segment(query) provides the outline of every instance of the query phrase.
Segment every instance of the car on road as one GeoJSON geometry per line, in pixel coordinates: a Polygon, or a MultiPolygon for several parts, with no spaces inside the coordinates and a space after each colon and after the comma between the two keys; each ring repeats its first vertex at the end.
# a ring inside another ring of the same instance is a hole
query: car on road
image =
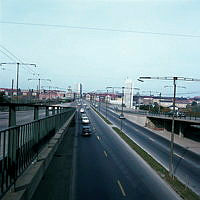
{"type": "Polygon", "coordinates": [[[171,111],[166,114],[169,116],[173,116],[173,112],[174,113],[174,117],[181,117],[179,118],[183,117],[186,117],[185,113],[178,111],[172,112],[174,111],[171,111]]]}
{"type": "Polygon", "coordinates": [[[119,117],[119,119],[125,119],[124,115],[122,114],[120,114],[119,117]]]}
{"type": "Polygon", "coordinates": [[[88,118],[89,117],[83,117],[82,119],[82,123],[85,124],[89,124],[90,122],[88,118]]]}
{"type": "Polygon", "coordinates": [[[87,111],[89,108],[89,106],[86,106],[87,111]]]}
{"type": "Polygon", "coordinates": [[[87,125],[85,125],[82,127],[82,131],[81,135],[84,136],[90,136],[92,134],[92,130],[91,126],[87,125]]]}
{"type": "Polygon", "coordinates": [[[186,117],[185,113],[181,112],[177,112],[177,116],[181,118],[184,117],[186,117]]]}
{"type": "Polygon", "coordinates": [[[85,117],[87,117],[86,113],[82,113],[81,115],[81,119],[85,117]]]}
{"type": "Polygon", "coordinates": [[[85,111],[84,108],[81,108],[80,111],[82,113],[86,112],[85,111]]]}

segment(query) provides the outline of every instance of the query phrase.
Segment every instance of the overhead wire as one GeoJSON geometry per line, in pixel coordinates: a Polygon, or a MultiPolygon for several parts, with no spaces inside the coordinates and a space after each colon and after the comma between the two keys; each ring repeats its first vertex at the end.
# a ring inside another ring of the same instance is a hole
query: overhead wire
{"type": "MultiPolygon", "coordinates": [[[[9,56],[15,63],[16,61],[17,60],[18,61],[22,63],[24,62],[18,57],[8,50],[7,48],[0,44],[0,47],[3,49],[13,57],[16,59],[16,60],[14,60],[9,56]]],[[[29,71],[22,65],[23,68],[28,72],[32,71],[31,72],[31,73],[36,74],[34,70],[32,70],[28,65],[24,65],[29,69],[29,71]]],[[[2,52],[1,49],[0,51],[2,52]]],[[[8,58],[8,55],[7,56],[8,58]]]]}
{"type": "Polygon", "coordinates": [[[200,35],[187,34],[177,33],[158,32],[148,31],[130,30],[121,29],[103,28],[94,27],[80,26],[60,25],[62,24],[48,24],[34,23],[22,22],[4,21],[0,21],[1,24],[6,24],[19,25],[34,26],[51,27],[60,28],[77,29],[89,30],[100,31],[118,32],[130,33],[141,34],[145,34],[157,36],[162,36],[179,37],[196,38],[200,38],[200,35]]]}
{"type": "Polygon", "coordinates": [[[11,60],[15,62],[17,61],[15,60],[10,56],[6,53],[0,49],[0,52],[10,59],[11,60]]]}

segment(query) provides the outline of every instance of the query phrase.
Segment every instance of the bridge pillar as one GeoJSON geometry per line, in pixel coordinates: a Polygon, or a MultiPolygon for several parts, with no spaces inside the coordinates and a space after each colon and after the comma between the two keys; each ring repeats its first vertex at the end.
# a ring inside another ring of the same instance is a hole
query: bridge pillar
{"type": "Polygon", "coordinates": [[[59,114],[60,108],[61,107],[57,107],[57,114],[59,114]]]}
{"type": "MultiPolygon", "coordinates": [[[[19,133],[19,128],[15,127],[17,128],[10,129],[8,135],[8,169],[9,172],[11,177],[15,180],[16,176],[17,165],[16,156],[17,148],[17,144],[18,138],[17,140],[19,133]]],[[[9,108],[9,127],[16,126],[16,106],[14,105],[10,105],[9,108]]]]}
{"type": "Polygon", "coordinates": [[[12,126],[16,126],[16,107],[12,105],[10,105],[9,108],[9,127],[12,126]]]}
{"type": "Polygon", "coordinates": [[[55,115],[55,107],[52,107],[52,115],[55,115]]]}
{"type": "Polygon", "coordinates": [[[34,106],[34,120],[38,120],[39,118],[39,107],[38,106],[34,106]]]}
{"type": "Polygon", "coordinates": [[[167,132],[166,124],[166,120],[163,120],[163,129],[164,133],[167,132]]]}
{"type": "Polygon", "coordinates": [[[45,110],[45,114],[47,118],[49,115],[49,107],[46,107],[45,110]]]}
{"type": "Polygon", "coordinates": [[[184,137],[184,133],[185,125],[182,123],[180,123],[179,126],[179,137],[183,138],[184,137]]]}

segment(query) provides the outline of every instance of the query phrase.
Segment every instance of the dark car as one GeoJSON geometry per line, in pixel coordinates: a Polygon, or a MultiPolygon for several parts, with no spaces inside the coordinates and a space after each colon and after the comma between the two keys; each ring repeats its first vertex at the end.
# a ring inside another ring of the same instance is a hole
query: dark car
{"type": "Polygon", "coordinates": [[[82,134],[80,135],[85,136],[90,136],[92,134],[92,130],[91,126],[87,125],[86,125],[82,127],[82,134]]]}
{"type": "Polygon", "coordinates": [[[119,117],[119,119],[125,119],[124,115],[122,114],[120,114],[119,117]]]}
{"type": "Polygon", "coordinates": [[[182,118],[180,117],[185,117],[185,113],[178,111],[172,112],[174,111],[171,111],[166,114],[169,116],[173,116],[173,112],[174,113],[174,117],[179,117],[182,118]]]}
{"type": "Polygon", "coordinates": [[[183,118],[181,117],[186,117],[185,113],[181,112],[177,112],[177,117],[183,118]]]}

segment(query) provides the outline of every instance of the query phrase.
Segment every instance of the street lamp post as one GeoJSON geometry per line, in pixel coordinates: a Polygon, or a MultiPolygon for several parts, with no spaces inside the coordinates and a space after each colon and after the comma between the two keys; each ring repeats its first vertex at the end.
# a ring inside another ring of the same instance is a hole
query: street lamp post
{"type": "Polygon", "coordinates": [[[18,62],[14,63],[0,63],[0,65],[15,65],[13,64],[17,65],[17,69],[16,73],[17,75],[16,82],[17,96],[17,101],[18,103],[19,93],[19,66],[22,65],[26,65],[35,66],[36,68],[36,64],[30,63],[21,63],[18,62]]]}
{"type": "Polygon", "coordinates": [[[189,78],[179,77],[139,77],[138,81],[144,82],[143,81],[143,79],[149,79],[166,80],[173,80],[173,86],[174,90],[173,95],[173,107],[172,124],[171,140],[170,147],[170,156],[169,169],[169,173],[172,178],[174,178],[173,160],[173,156],[174,142],[174,133],[175,117],[175,112],[176,96],[176,82],[177,80],[188,81],[200,81],[200,79],[189,78]]]}
{"type": "Polygon", "coordinates": [[[159,115],[161,112],[161,91],[159,94],[159,115]]]}
{"type": "Polygon", "coordinates": [[[123,111],[123,107],[124,95],[124,88],[126,87],[122,87],[122,103],[121,107],[122,105],[121,113],[121,117],[124,117],[123,111]]]}
{"type": "Polygon", "coordinates": [[[38,86],[38,101],[39,99],[40,93],[40,89],[41,81],[43,80],[51,82],[51,79],[43,79],[39,78],[37,79],[33,79],[29,78],[28,80],[30,81],[31,80],[35,80],[39,81],[38,86]]]}
{"type": "Polygon", "coordinates": [[[107,89],[106,102],[106,120],[107,118],[107,109],[108,97],[108,87],[107,89]]]}

